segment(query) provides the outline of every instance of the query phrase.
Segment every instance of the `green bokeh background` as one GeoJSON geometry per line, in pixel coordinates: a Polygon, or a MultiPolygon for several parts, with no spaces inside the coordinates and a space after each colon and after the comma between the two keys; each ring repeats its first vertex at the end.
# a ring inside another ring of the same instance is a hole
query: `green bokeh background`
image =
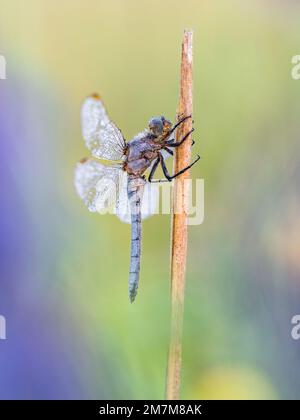
{"type": "MultiPolygon", "coordinates": [[[[90,0],[16,1],[0,0],[0,53],[7,58],[7,96],[22,99],[23,128],[15,138],[17,163],[11,164],[24,212],[31,225],[30,255],[27,260],[28,282],[20,281],[24,273],[15,274],[13,296],[21,294],[23,299],[13,297],[16,318],[14,334],[18,334],[18,317],[37,318],[55,333],[49,347],[64,343],[56,358],[63,357],[68,366],[47,363],[47,354],[39,353],[43,362],[40,374],[47,384],[47,370],[58,369],[55,379],[61,396],[118,399],[163,398],[169,333],[169,266],[170,216],[156,216],[144,222],[141,282],[137,301],[130,306],[127,294],[130,230],[114,216],[98,216],[87,211],[76,195],[73,184],[75,162],[88,154],[81,136],[79,112],[82,101],[87,94],[97,91],[103,97],[110,114],[127,139],[144,128],[150,116],[162,114],[174,120],[178,98],[181,37],[185,27],[194,29],[194,153],[201,154],[202,162],[193,168],[193,177],[205,179],[205,219],[203,225],[190,227],[184,328],[182,398],[298,398],[300,386],[299,343],[291,339],[291,317],[299,311],[300,286],[299,279],[300,264],[299,135],[300,82],[291,78],[291,58],[300,51],[299,6],[295,1],[227,1],[90,0]],[[71,371],[76,380],[65,382],[71,371]],[[18,313],[19,299],[25,309],[18,313]]],[[[34,382],[17,395],[36,398],[40,377],[36,374],[34,382]]],[[[8,369],[1,381],[2,395],[9,386],[13,397],[14,382],[8,369]]],[[[46,384],[42,396],[49,397],[46,384]]],[[[21,371],[26,361],[20,358],[21,371]]]]}

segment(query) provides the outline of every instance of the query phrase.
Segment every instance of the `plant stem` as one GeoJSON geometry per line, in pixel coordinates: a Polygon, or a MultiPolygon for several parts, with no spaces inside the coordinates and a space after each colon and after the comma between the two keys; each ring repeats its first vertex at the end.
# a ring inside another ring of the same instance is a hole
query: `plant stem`
{"type": "MultiPolygon", "coordinates": [[[[166,400],[175,400],[180,398],[181,367],[182,351],[182,332],[184,308],[185,278],[187,254],[187,213],[189,198],[189,184],[185,181],[189,176],[189,170],[174,179],[172,214],[171,255],[171,331],[168,360],[167,368],[166,389],[166,400]]],[[[182,116],[192,115],[192,90],[193,86],[192,79],[192,45],[193,31],[185,30],[183,36],[181,62],[180,94],[177,115],[177,120],[182,116]]],[[[174,157],[174,174],[191,163],[191,139],[187,139],[181,146],[177,148],[174,157]]],[[[176,140],[179,141],[192,127],[192,119],[190,118],[178,127],[176,134],[176,140]]]]}

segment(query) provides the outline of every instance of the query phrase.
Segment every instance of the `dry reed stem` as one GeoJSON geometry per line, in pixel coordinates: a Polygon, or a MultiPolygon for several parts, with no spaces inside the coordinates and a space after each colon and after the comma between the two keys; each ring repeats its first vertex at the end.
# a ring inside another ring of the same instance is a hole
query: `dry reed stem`
{"type": "MultiPolygon", "coordinates": [[[[189,170],[174,180],[173,201],[172,227],[171,248],[171,333],[167,369],[166,392],[166,399],[171,400],[180,399],[181,364],[182,352],[182,333],[184,306],[185,280],[187,253],[187,212],[189,197],[189,183],[183,181],[189,177],[189,170]]],[[[192,115],[192,105],[193,107],[192,94],[193,85],[192,76],[192,63],[193,59],[192,44],[193,32],[185,29],[182,44],[180,90],[180,94],[177,115],[177,120],[182,116],[192,115]]],[[[189,165],[191,161],[191,138],[176,149],[174,157],[174,173],[189,165]]],[[[192,118],[185,121],[178,129],[176,135],[177,141],[183,137],[192,127],[192,118]]]]}

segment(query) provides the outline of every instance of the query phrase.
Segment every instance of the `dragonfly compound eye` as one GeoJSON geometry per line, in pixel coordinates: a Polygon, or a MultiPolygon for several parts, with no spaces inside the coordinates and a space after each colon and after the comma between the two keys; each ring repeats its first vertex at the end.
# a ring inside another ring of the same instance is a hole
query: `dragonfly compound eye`
{"type": "Polygon", "coordinates": [[[163,132],[164,128],[163,123],[161,119],[162,118],[152,118],[149,122],[149,128],[152,133],[157,136],[161,135],[163,132]]]}

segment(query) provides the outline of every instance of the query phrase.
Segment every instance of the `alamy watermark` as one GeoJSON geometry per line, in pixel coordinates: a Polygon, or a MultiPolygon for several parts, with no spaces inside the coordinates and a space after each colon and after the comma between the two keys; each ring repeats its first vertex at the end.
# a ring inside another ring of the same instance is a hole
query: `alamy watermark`
{"type": "Polygon", "coordinates": [[[299,80],[300,78],[300,55],[294,55],[292,58],[291,63],[292,61],[293,66],[291,71],[291,75],[294,80],[299,80]]]}
{"type": "Polygon", "coordinates": [[[291,320],[291,324],[294,325],[291,331],[291,335],[294,340],[296,340],[300,339],[300,315],[294,315],[291,320]]]}
{"type": "Polygon", "coordinates": [[[169,215],[174,212],[176,214],[186,213],[187,217],[187,225],[201,225],[204,219],[204,179],[198,179],[194,180],[190,179],[179,180],[176,184],[167,182],[165,183],[147,183],[143,186],[142,195],[140,196],[138,191],[132,194],[131,202],[127,196],[127,189],[123,189],[119,192],[119,183],[113,179],[103,178],[97,183],[96,190],[99,192],[94,201],[94,211],[103,214],[115,214],[124,222],[130,222],[132,214],[141,210],[142,218],[158,214],[169,215]],[[173,188],[177,189],[176,193],[177,201],[173,203],[173,188]],[[141,204],[141,208],[135,206],[137,199],[141,204]],[[112,205],[117,202],[116,206],[112,205]]]}
{"type": "Polygon", "coordinates": [[[0,55],[0,80],[5,80],[6,78],[6,60],[4,56],[2,55],[0,55]]]}
{"type": "Polygon", "coordinates": [[[0,340],[5,340],[6,338],[6,320],[4,316],[2,315],[0,315],[0,340]]]}

